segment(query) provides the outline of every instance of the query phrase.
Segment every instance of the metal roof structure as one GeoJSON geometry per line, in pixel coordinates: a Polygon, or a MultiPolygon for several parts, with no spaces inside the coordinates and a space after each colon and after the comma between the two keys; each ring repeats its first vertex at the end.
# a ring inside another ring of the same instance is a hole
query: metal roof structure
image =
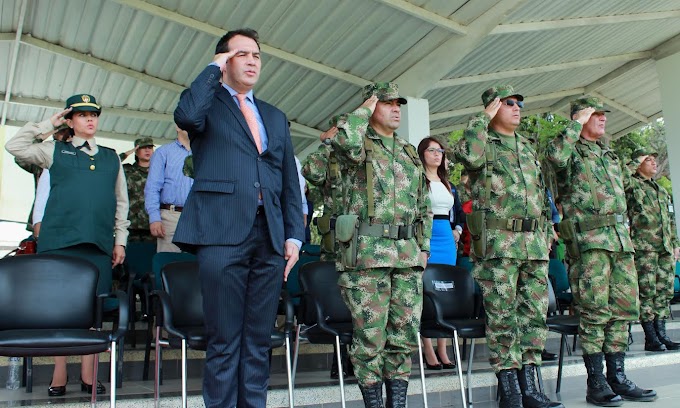
{"type": "Polygon", "coordinates": [[[0,0],[0,106],[3,123],[21,126],[27,121],[41,121],[63,107],[66,97],[81,92],[93,93],[104,106],[99,128],[103,136],[133,140],[141,135],[161,139],[175,138],[173,112],[181,92],[212,59],[217,39],[230,29],[249,26],[260,33],[263,67],[255,95],[279,107],[289,116],[296,153],[301,156],[316,148],[320,132],[326,129],[329,117],[358,107],[360,88],[373,81],[397,81],[403,95],[429,99],[431,135],[444,134],[464,126],[469,115],[481,110],[481,92],[496,83],[510,83],[527,98],[526,114],[552,111],[565,114],[569,101],[583,94],[600,96],[612,110],[608,122],[608,133],[615,138],[662,115],[656,60],[680,51],[680,0],[568,0],[70,0],[0,0]]]}

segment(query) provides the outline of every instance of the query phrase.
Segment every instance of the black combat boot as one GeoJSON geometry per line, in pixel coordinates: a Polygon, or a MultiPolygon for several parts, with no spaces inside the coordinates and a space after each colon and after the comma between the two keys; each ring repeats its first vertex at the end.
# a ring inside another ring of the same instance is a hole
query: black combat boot
{"type": "Polygon", "coordinates": [[[367,386],[358,385],[362,394],[364,402],[366,408],[385,408],[383,403],[382,392],[382,382],[381,382],[367,386]]]}
{"type": "Polygon", "coordinates": [[[406,408],[408,381],[399,379],[385,379],[386,393],[386,408],[406,408]]]}
{"type": "Polygon", "coordinates": [[[653,390],[642,389],[626,377],[624,367],[625,353],[620,352],[616,353],[606,353],[605,355],[607,370],[607,380],[613,391],[620,395],[623,399],[627,400],[644,402],[653,401],[657,398],[657,393],[653,390]]]}
{"type": "Polygon", "coordinates": [[[659,352],[666,351],[666,347],[660,340],[657,334],[654,321],[649,321],[647,322],[641,322],[641,325],[644,331],[645,335],[645,343],[644,350],[649,351],[655,352],[659,352]]]}
{"type": "Polygon", "coordinates": [[[668,350],[676,350],[680,349],[680,343],[672,341],[668,336],[666,332],[665,320],[656,317],[654,321],[654,327],[660,341],[660,342],[664,344],[668,350]]]}
{"type": "Polygon", "coordinates": [[[522,396],[518,381],[517,370],[515,369],[508,369],[500,371],[496,374],[498,379],[498,384],[500,399],[498,406],[500,408],[523,408],[522,400],[522,396]]]}
{"type": "Polygon", "coordinates": [[[543,393],[535,385],[536,370],[534,365],[524,365],[518,374],[518,381],[522,396],[522,401],[524,408],[564,408],[564,405],[559,402],[553,402],[543,393]]]}
{"type": "Polygon", "coordinates": [[[602,352],[593,354],[584,354],[583,358],[587,371],[587,392],[586,399],[589,403],[600,406],[609,407],[617,407],[623,405],[623,399],[615,393],[607,382],[603,372],[603,359],[604,355],[602,352]]]}

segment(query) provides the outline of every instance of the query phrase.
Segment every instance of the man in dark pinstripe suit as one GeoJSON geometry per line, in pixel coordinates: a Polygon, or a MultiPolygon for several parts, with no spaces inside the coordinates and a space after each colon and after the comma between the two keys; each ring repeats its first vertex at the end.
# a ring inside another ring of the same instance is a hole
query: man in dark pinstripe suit
{"type": "Polygon", "coordinates": [[[195,180],[178,225],[174,241],[180,248],[196,253],[199,265],[208,340],[204,381],[204,399],[206,407],[265,407],[269,377],[268,353],[279,293],[283,281],[296,261],[304,232],[298,177],[286,115],[273,106],[254,98],[252,90],[259,77],[261,65],[257,33],[249,28],[227,32],[218,42],[214,59],[182,94],[174,116],[179,127],[188,131],[191,140],[195,180]]]}

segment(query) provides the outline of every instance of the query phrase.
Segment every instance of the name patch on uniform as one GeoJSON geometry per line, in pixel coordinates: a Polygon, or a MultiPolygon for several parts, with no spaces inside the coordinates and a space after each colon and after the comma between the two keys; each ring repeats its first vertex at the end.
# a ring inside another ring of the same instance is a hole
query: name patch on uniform
{"type": "Polygon", "coordinates": [[[432,281],[434,288],[434,290],[439,291],[451,291],[455,289],[455,285],[454,282],[450,281],[432,281]]]}
{"type": "Polygon", "coordinates": [[[71,151],[61,150],[62,155],[63,154],[76,155],[76,153],[71,151]]]}

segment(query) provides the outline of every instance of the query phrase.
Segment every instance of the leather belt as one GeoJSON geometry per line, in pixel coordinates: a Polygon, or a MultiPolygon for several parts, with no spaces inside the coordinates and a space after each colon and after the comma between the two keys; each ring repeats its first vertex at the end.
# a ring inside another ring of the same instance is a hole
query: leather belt
{"type": "Polygon", "coordinates": [[[612,214],[610,215],[597,215],[586,217],[580,221],[574,223],[575,230],[578,232],[583,232],[609,226],[613,226],[617,224],[623,224],[626,220],[626,216],[622,214],[612,214]]]}
{"type": "Polygon", "coordinates": [[[160,210],[161,209],[169,210],[177,212],[182,212],[183,208],[183,206],[178,206],[171,204],[161,204],[160,206],[160,210]]]}
{"type": "Polygon", "coordinates": [[[400,225],[376,224],[360,223],[358,231],[358,235],[396,239],[394,240],[410,239],[415,236],[415,230],[414,225],[400,225]]]}
{"type": "Polygon", "coordinates": [[[514,218],[508,219],[489,217],[486,218],[486,229],[505,230],[516,232],[532,232],[538,230],[539,223],[542,219],[527,218],[523,219],[518,219],[514,218]]]}

